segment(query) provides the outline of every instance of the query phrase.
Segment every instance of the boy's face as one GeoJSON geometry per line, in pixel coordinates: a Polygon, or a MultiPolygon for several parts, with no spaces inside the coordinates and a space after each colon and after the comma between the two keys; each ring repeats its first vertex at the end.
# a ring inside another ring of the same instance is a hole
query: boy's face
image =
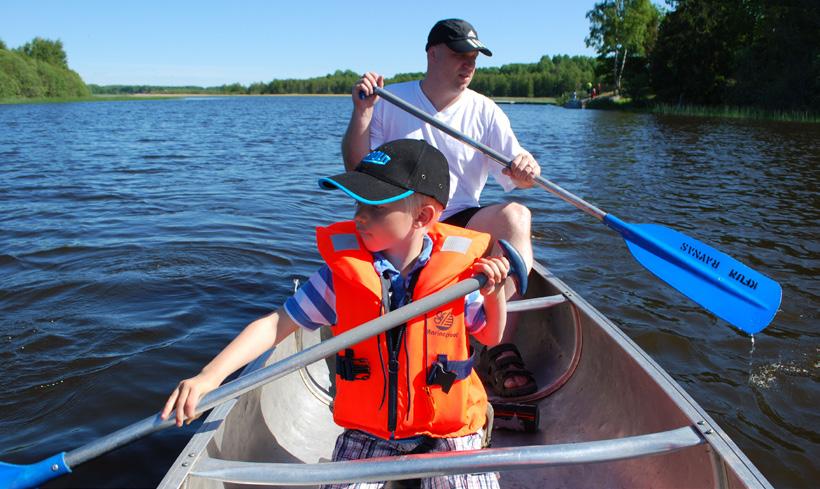
{"type": "Polygon", "coordinates": [[[376,252],[395,247],[399,243],[405,240],[414,228],[414,224],[416,220],[411,212],[410,206],[406,199],[390,203],[378,205],[370,205],[357,203],[354,220],[358,231],[368,251],[376,252]]]}

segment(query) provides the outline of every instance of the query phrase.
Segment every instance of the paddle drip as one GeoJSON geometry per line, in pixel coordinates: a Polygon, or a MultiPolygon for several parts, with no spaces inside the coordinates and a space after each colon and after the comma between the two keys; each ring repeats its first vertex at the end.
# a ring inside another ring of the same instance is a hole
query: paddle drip
{"type": "Polygon", "coordinates": [[[752,373],[753,361],[753,357],[755,350],[755,338],[753,333],[752,335],[750,335],[751,342],[751,346],[749,354],[749,381],[751,382],[752,373]]]}

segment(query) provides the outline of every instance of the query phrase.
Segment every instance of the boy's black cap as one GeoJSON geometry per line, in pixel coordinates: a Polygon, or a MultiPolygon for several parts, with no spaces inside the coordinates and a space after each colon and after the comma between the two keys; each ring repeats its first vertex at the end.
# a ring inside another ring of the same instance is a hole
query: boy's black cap
{"type": "Polygon", "coordinates": [[[371,205],[378,205],[393,202],[407,197],[416,192],[432,197],[446,207],[449,196],[449,167],[444,155],[437,149],[423,140],[402,139],[386,143],[364,157],[355,170],[318,180],[320,187],[327,189],[339,188],[357,201],[371,205]]]}
{"type": "Polygon", "coordinates": [[[476,31],[471,24],[466,21],[459,19],[446,19],[438,22],[434,25],[429,34],[425,50],[428,50],[432,46],[439,44],[444,43],[451,49],[460,53],[473,51],[477,50],[488,56],[492,56],[492,52],[478,39],[476,31]]]}

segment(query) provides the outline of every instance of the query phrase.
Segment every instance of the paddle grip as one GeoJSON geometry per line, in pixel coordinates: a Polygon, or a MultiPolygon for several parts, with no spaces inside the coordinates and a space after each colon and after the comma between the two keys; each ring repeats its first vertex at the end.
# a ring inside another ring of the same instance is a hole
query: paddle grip
{"type": "Polygon", "coordinates": [[[515,283],[519,295],[523,297],[526,292],[528,285],[528,276],[529,270],[520,254],[515,247],[506,240],[500,239],[498,243],[502,250],[503,255],[507,258],[510,263],[510,276],[515,283]]]}

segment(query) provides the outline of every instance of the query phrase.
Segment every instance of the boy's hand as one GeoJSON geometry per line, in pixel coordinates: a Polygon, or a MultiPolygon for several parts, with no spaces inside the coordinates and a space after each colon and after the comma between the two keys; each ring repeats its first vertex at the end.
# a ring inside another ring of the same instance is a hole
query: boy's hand
{"type": "Polygon", "coordinates": [[[172,410],[176,409],[176,426],[181,427],[183,423],[189,424],[200,416],[195,416],[195,411],[198,403],[201,398],[214,389],[221,383],[204,373],[201,373],[196,376],[182,381],[170,395],[161,414],[161,419],[166,420],[170,414],[172,410]]]}
{"type": "Polygon", "coordinates": [[[473,266],[473,271],[477,273],[483,273],[488,279],[485,285],[480,290],[482,295],[486,297],[497,293],[503,289],[504,282],[510,270],[510,264],[506,257],[501,256],[499,257],[488,257],[479,259],[473,266]]]}

